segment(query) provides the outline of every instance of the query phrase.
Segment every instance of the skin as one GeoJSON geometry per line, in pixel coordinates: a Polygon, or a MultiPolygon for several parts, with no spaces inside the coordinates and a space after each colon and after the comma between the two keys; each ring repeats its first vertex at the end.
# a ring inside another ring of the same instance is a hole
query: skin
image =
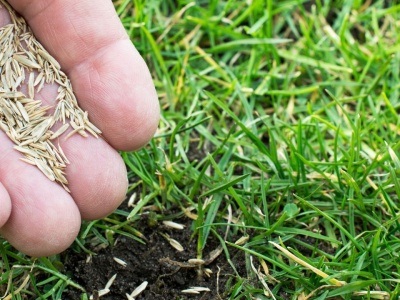
{"type": "MultiPolygon", "coordinates": [[[[27,20],[37,38],[58,61],[71,80],[80,105],[83,109],[88,111],[91,121],[102,130],[104,139],[86,138],[76,135],[67,140],[61,138],[59,142],[71,163],[66,169],[71,194],[67,193],[57,184],[48,180],[38,169],[19,160],[22,155],[13,149],[13,144],[4,133],[0,130],[0,234],[20,251],[35,257],[52,255],[61,252],[70,246],[79,232],[81,221],[102,218],[116,209],[124,198],[128,185],[125,166],[116,150],[135,150],[145,145],[155,133],[159,120],[159,106],[155,89],[147,66],[132,44],[117,16],[110,0],[9,0],[10,4],[27,20]]],[[[46,104],[53,105],[56,91],[55,86],[47,86],[40,95],[46,104]]],[[[0,24],[6,24],[10,19],[3,8],[0,12],[0,24]]]]}

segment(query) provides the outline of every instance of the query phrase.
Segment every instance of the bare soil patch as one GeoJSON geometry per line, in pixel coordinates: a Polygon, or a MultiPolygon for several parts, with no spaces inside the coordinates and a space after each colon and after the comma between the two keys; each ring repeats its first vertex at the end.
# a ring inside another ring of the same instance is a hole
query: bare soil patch
{"type": "MultiPolygon", "coordinates": [[[[190,236],[194,233],[191,229],[192,220],[185,218],[178,221],[186,225],[185,230],[176,230],[160,225],[151,228],[146,220],[140,220],[136,226],[147,238],[146,244],[142,244],[130,238],[120,237],[116,246],[103,249],[88,262],[86,254],[69,251],[65,253],[65,267],[67,272],[73,280],[85,288],[89,296],[104,288],[107,282],[114,274],[119,274],[110,289],[110,293],[100,299],[127,299],[126,293],[130,293],[144,281],[149,283],[146,289],[137,299],[167,300],[174,299],[226,299],[227,285],[235,275],[223,252],[210,263],[202,267],[185,267],[189,259],[196,258],[197,241],[190,236]],[[166,234],[181,243],[185,250],[180,252],[173,248],[161,233],[166,234]],[[199,294],[185,294],[181,291],[191,287],[204,287],[209,288],[211,292],[203,292],[199,294]],[[114,257],[121,259],[127,263],[126,268],[115,262],[114,257]],[[208,277],[204,269],[209,268],[212,272],[208,277]]],[[[238,272],[245,275],[245,269],[243,253],[230,249],[231,258],[238,272]]],[[[205,258],[220,246],[219,240],[211,236],[204,254],[205,258]]],[[[71,289],[65,293],[66,299],[79,299],[81,292],[71,289]]]]}

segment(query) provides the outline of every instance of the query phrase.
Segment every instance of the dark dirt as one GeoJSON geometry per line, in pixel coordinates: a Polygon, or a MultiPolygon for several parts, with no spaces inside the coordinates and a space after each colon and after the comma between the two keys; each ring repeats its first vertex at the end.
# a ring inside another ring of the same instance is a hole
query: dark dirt
{"type": "MultiPolygon", "coordinates": [[[[90,262],[86,262],[87,255],[70,251],[65,253],[65,268],[72,280],[85,288],[89,296],[104,288],[107,282],[114,274],[118,274],[114,284],[110,287],[111,292],[100,299],[127,299],[125,293],[129,294],[144,281],[148,281],[148,285],[144,292],[134,299],[140,300],[149,299],[155,300],[188,299],[226,299],[226,284],[234,276],[234,272],[228,263],[223,252],[213,261],[203,267],[190,268],[186,267],[188,259],[196,258],[197,239],[191,239],[192,232],[191,228],[192,220],[180,218],[177,222],[187,225],[184,230],[171,229],[162,225],[150,228],[145,220],[138,221],[134,226],[144,234],[147,240],[145,245],[127,237],[120,237],[116,245],[99,251],[96,255],[92,257],[90,262]],[[167,234],[172,238],[180,242],[185,249],[182,253],[174,249],[160,233],[167,234]],[[208,287],[211,292],[203,292],[197,295],[190,295],[180,292],[191,287],[208,287]],[[114,256],[128,263],[126,267],[120,265],[113,260],[114,256]],[[209,277],[204,273],[204,267],[213,270],[209,277]]],[[[245,276],[244,258],[243,253],[230,249],[231,258],[238,272],[245,276]]],[[[203,253],[206,261],[209,254],[220,246],[219,241],[211,236],[207,247],[203,253]]],[[[81,292],[71,288],[63,294],[63,299],[80,299],[81,292]]]]}

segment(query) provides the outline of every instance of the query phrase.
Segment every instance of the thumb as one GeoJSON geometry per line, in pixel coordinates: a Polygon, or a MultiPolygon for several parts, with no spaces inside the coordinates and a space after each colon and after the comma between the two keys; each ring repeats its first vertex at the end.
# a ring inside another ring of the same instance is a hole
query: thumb
{"type": "Polygon", "coordinates": [[[9,195],[7,191],[0,181],[0,228],[6,223],[10,216],[11,212],[11,200],[9,195]]]}

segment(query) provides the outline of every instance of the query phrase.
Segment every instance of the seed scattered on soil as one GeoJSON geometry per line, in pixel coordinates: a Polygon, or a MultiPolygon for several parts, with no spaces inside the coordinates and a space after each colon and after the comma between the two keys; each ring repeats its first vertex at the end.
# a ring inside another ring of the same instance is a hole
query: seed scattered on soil
{"type": "Polygon", "coordinates": [[[188,262],[189,264],[196,265],[201,265],[205,264],[205,261],[201,259],[189,259],[188,262]]]}
{"type": "Polygon", "coordinates": [[[192,287],[188,289],[186,289],[181,291],[182,293],[191,294],[200,294],[202,292],[210,292],[210,289],[205,287],[192,287]]]}
{"type": "Polygon", "coordinates": [[[103,290],[99,290],[97,293],[97,295],[94,295],[90,296],[90,300],[94,300],[104,296],[108,294],[109,292],[110,294],[110,290],[108,289],[101,289],[103,290]]]}
{"type": "Polygon", "coordinates": [[[126,292],[126,296],[128,300],[134,300],[136,299],[132,297],[127,293],[126,292]]]}
{"type": "Polygon", "coordinates": [[[61,69],[60,64],[44,48],[35,37],[24,19],[16,13],[10,5],[4,0],[0,0],[0,4],[9,11],[12,23],[0,28],[0,127],[15,145],[14,149],[20,152],[25,156],[21,160],[29,164],[34,165],[50,180],[59,183],[68,191],[68,181],[65,175],[65,170],[69,162],[58,143],[57,148],[52,141],[60,137],[72,126],[73,130],[68,133],[66,139],[76,133],[86,137],[90,134],[97,137],[101,134],[100,130],[89,121],[88,114],[79,107],[69,79],[61,69]],[[37,95],[45,84],[59,84],[58,94],[55,100],[55,106],[54,113],[49,114],[50,107],[44,105],[37,95]],[[23,86],[27,86],[28,96],[22,92],[23,86]],[[60,126],[58,130],[52,131],[54,125],[60,126]]]}
{"type": "Polygon", "coordinates": [[[244,236],[240,238],[235,242],[235,244],[241,246],[239,245],[243,245],[249,240],[249,236],[244,236]]]}
{"type": "Polygon", "coordinates": [[[118,257],[113,257],[113,260],[117,263],[124,267],[128,266],[127,265],[127,263],[121,259],[117,258],[118,257]]]}
{"type": "Polygon", "coordinates": [[[176,250],[180,252],[184,251],[184,249],[182,245],[177,241],[176,240],[171,238],[171,239],[168,240],[171,246],[175,248],[176,250]]]}
{"type": "Polygon", "coordinates": [[[117,276],[117,274],[114,274],[109,280],[106,284],[104,288],[105,290],[110,289],[110,288],[114,282],[117,276]]]}
{"type": "Polygon", "coordinates": [[[184,251],[184,248],[183,247],[177,240],[173,239],[167,234],[160,233],[169,243],[170,245],[178,251],[180,252],[184,251]]]}
{"type": "Polygon", "coordinates": [[[145,281],[137,287],[130,295],[133,299],[134,298],[140,295],[146,288],[148,284],[148,283],[149,282],[145,281]]]}
{"type": "Polygon", "coordinates": [[[185,228],[184,225],[171,221],[163,221],[163,224],[168,227],[175,229],[182,230],[185,228]]]}
{"type": "Polygon", "coordinates": [[[208,277],[212,277],[210,276],[214,273],[213,272],[211,269],[207,268],[204,269],[204,274],[208,277]]]}
{"type": "Polygon", "coordinates": [[[130,197],[128,201],[128,207],[134,207],[135,202],[136,200],[137,194],[135,191],[130,197]]]}

